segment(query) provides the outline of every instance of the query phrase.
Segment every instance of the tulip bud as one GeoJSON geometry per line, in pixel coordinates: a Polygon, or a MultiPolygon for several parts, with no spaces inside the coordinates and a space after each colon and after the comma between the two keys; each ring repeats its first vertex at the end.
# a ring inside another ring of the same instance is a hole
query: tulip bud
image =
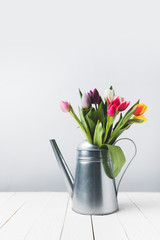
{"type": "Polygon", "coordinates": [[[133,114],[136,116],[139,116],[144,114],[147,109],[147,106],[143,103],[139,104],[138,104],[133,107],[134,108],[136,108],[133,114]]]}
{"type": "Polygon", "coordinates": [[[100,100],[100,96],[98,90],[95,88],[92,93],[91,89],[89,93],[91,97],[91,102],[94,104],[99,104],[101,99],[100,100]]]}
{"type": "Polygon", "coordinates": [[[130,102],[131,101],[125,101],[123,97],[120,97],[120,105],[118,106],[118,110],[119,112],[123,111],[129,106],[130,102]]]}
{"type": "Polygon", "coordinates": [[[109,104],[110,104],[115,95],[115,93],[114,89],[106,89],[104,95],[105,100],[107,100],[109,104]]]}
{"type": "Polygon", "coordinates": [[[110,101],[109,99],[108,101],[109,105],[107,111],[108,115],[111,117],[113,117],[116,110],[117,110],[117,113],[123,111],[129,106],[130,102],[125,101],[124,98],[118,96],[114,96],[111,102],[110,101]]]}
{"type": "Polygon", "coordinates": [[[117,106],[119,112],[123,111],[129,106],[130,102],[131,101],[125,101],[125,99],[123,97],[115,96],[114,97],[112,100],[111,104],[115,104],[113,105],[117,106]]]}
{"type": "Polygon", "coordinates": [[[61,101],[60,103],[60,107],[63,112],[65,112],[65,113],[70,111],[71,109],[71,107],[69,103],[64,101],[61,101]]]}
{"type": "Polygon", "coordinates": [[[114,105],[110,104],[107,109],[107,112],[110,117],[113,117],[117,108],[117,106],[113,104],[114,105]]]}
{"type": "Polygon", "coordinates": [[[91,103],[90,96],[88,93],[84,93],[82,96],[82,107],[85,108],[90,108],[91,107],[91,103]]]}
{"type": "Polygon", "coordinates": [[[121,103],[120,98],[119,96],[114,96],[112,100],[112,104],[113,104],[118,107],[119,107],[120,103],[121,103]]]}

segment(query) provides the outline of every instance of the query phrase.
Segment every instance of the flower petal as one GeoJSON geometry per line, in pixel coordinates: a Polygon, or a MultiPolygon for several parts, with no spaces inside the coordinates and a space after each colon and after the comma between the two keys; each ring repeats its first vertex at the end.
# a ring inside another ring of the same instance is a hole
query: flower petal
{"type": "Polygon", "coordinates": [[[110,117],[113,117],[115,113],[116,109],[116,106],[111,104],[108,106],[107,112],[110,117]]]}
{"type": "Polygon", "coordinates": [[[120,104],[120,97],[119,96],[115,96],[112,101],[112,103],[116,105],[117,106],[121,105],[120,104]]]}
{"type": "Polygon", "coordinates": [[[69,103],[64,101],[61,101],[60,103],[60,107],[63,112],[65,112],[65,113],[70,111],[71,107],[69,103]]]}
{"type": "Polygon", "coordinates": [[[134,114],[135,116],[139,116],[143,114],[144,114],[147,109],[147,106],[143,103],[139,104],[138,104],[133,107],[137,109],[135,111],[134,114]]]}
{"type": "MultiPolygon", "coordinates": [[[[144,115],[139,115],[141,116],[134,116],[133,119],[138,119],[143,120],[143,123],[148,120],[144,115]]],[[[137,124],[139,124],[138,122],[137,124]]]]}

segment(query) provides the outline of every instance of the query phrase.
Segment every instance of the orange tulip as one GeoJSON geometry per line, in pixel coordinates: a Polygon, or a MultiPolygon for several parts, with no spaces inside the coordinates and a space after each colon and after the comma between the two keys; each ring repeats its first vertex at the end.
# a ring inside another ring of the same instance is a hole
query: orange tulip
{"type": "MultiPolygon", "coordinates": [[[[139,115],[141,116],[134,116],[133,119],[139,119],[144,121],[141,123],[143,123],[148,120],[144,115],[139,115]]],[[[139,122],[134,122],[137,123],[139,122]]]]}
{"type": "Polygon", "coordinates": [[[139,104],[138,104],[133,107],[136,108],[133,114],[136,116],[140,116],[140,115],[144,114],[147,109],[147,106],[143,103],[139,104]]]}

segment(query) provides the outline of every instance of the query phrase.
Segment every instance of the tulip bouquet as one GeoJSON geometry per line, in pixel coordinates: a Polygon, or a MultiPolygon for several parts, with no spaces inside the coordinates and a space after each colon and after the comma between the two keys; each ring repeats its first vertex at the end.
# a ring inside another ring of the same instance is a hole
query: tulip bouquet
{"type": "Polygon", "coordinates": [[[79,90],[81,101],[81,107],[79,107],[79,118],[75,113],[70,103],[62,101],[60,103],[61,110],[64,112],[69,112],[76,121],[88,140],[88,142],[101,148],[105,148],[109,151],[113,164],[113,176],[115,177],[118,175],[126,160],[122,149],[118,146],[113,145],[117,139],[125,130],[129,128],[135,123],[142,123],[147,120],[143,114],[146,111],[147,107],[144,103],[138,103],[141,101],[139,100],[126,111],[124,115],[122,113],[127,109],[130,104],[130,101],[126,101],[123,97],[116,95],[114,90],[111,85],[110,89],[106,89],[104,96],[104,101],[96,88],[92,91],[82,94],[83,93],[79,90]],[[118,120],[116,123],[114,122],[118,116],[118,120]]]}

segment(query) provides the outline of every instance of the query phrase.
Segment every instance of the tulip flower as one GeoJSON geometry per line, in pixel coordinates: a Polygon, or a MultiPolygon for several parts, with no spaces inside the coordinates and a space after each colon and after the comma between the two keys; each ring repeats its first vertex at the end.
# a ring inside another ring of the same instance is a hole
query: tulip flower
{"type": "Polygon", "coordinates": [[[66,113],[66,112],[70,112],[71,108],[70,104],[68,102],[62,101],[60,103],[60,107],[62,111],[66,113]]]}
{"type": "MultiPolygon", "coordinates": [[[[140,115],[138,116],[134,116],[133,119],[136,119],[143,120],[142,124],[143,123],[148,120],[144,115],[140,115]]],[[[141,122],[134,122],[136,123],[140,123],[141,122]]]]}
{"type": "Polygon", "coordinates": [[[82,106],[85,110],[86,109],[91,107],[91,104],[90,95],[86,93],[85,92],[82,96],[82,106]]]}
{"type": "Polygon", "coordinates": [[[100,100],[100,96],[98,90],[95,88],[92,93],[91,89],[90,92],[88,94],[90,95],[91,99],[91,103],[95,104],[99,104],[101,99],[100,100]]]}
{"type": "Polygon", "coordinates": [[[107,109],[107,112],[110,117],[113,117],[117,108],[118,107],[114,104],[110,104],[107,109]]]}
{"type": "Polygon", "coordinates": [[[105,100],[107,100],[109,104],[110,104],[115,95],[115,93],[114,89],[106,89],[104,95],[105,100]]]}
{"type": "Polygon", "coordinates": [[[108,115],[111,117],[113,117],[116,110],[117,110],[117,113],[123,111],[129,106],[130,102],[125,101],[124,98],[118,96],[114,96],[114,97],[110,103],[110,101],[108,98],[109,105],[107,111],[108,115]]]}
{"type": "Polygon", "coordinates": [[[123,111],[129,106],[130,102],[129,100],[127,103],[127,100],[126,102],[122,96],[120,99],[120,105],[118,107],[118,111],[123,111]]]}
{"type": "Polygon", "coordinates": [[[147,109],[147,106],[143,103],[139,104],[138,104],[133,107],[136,108],[134,113],[132,113],[136,116],[139,116],[144,114],[147,109]]]}

